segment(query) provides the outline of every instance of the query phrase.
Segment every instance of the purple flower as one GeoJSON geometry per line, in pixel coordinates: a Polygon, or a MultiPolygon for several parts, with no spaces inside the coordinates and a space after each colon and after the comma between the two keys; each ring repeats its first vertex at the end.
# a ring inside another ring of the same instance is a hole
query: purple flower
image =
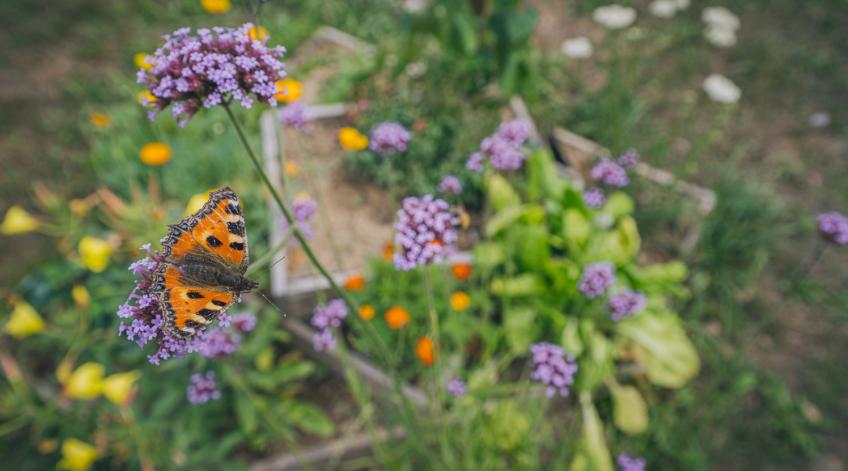
{"type": "Polygon", "coordinates": [[[606,198],[603,190],[597,187],[593,187],[583,192],[583,199],[586,206],[592,208],[597,208],[602,206],[606,203],[606,198]]]}
{"type": "Polygon", "coordinates": [[[632,316],[639,313],[645,308],[646,302],[645,294],[629,290],[625,290],[610,297],[607,303],[612,321],[618,321],[627,316],[632,316]]]}
{"type": "Polygon", "coordinates": [[[848,217],[836,211],[824,213],[817,215],[818,230],[820,235],[825,239],[835,244],[840,245],[848,244],[848,217]]]}
{"type": "Polygon", "coordinates": [[[282,108],[278,114],[280,120],[283,125],[302,131],[311,119],[307,113],[307,106],[301,101],[297,101],[282,108]]]}
{"type": "Polygon", "coordinates": [[[616,281],[613,264],[602,262],[585,266],[578,286],[579,290],[585,294],[590,299],[603,295],[616,281]]]}
{"type": "Polygon", "coordinates": [[[626,169],[635,166],[640,160],[640,156],[639,152],[635,149],[630,149],[626,150],[623,154],[621,154],[617,160],[617,163],[622,167],[626,169]]]}
{"type": "Polygon", "coordinates": [[[620,471],[644,471],[646,464],[646,460],[640,457],[636,458],[632,457],[625,453],[620,453],[617,459],[620,471]]]}
{"type": "Polygon", "coordinates": [[[201,355],[208,358],[218,358],[226,356],[236,352],[239,348],[241,339],[238,334],[229,330],[225,330],[219,327],[215,327],[206,331],[203,336],[203,340],[198,344],[198,350],[201,355]]]}
{"type": "Polygon", "coordinates": [[[439,263],[456,250],[455,246],[458,236],[455,228],[459,223],[458,217],[452,213],[447,202],[443,200],[434,198],[430,195],[426,195],[420,198],[416,197],[408,197],[403,200],[402,207],[397,213],[397,221],[394,226],[396,231],[394,241],[399,250],[394,253],[394,266],[400,270],[410,270],[420,265],[435,263],[439,263]]]}
{"type": "Polygon", "coordinates": [[[187,399],[193,404],[202,404],[213,400],[217,400],[221,398],[221,393],[217,388],[214,371],[209,371],[204,375],[200,373],[191,374],[191,383],[187,389],[187,399]]]}
{"type": "MultiPolygon", "coordinates": [[[[296,227],[308,240],[314,235],[309,221],[317,212],[318,203],[310,197],[305,195],[299,195],[294,198],[292,205],[292,215],[295,220],[296,227]]],[[[283,229],[288,230],[289,226],[288,221],[283,220],[283,229]]]]}
{"type": "Polygon", "coordinates": [[[342,322],[348,314],[347,308],[344,302],[340,299],[334,299],[325,304],[316,306],[312,314],[311,324],[320,330],[331,328],[336,328],[341,326],[342,322]]]}
{"type": "Polygon", "coordinates": [[[150,104],[154,109],[150,114],[151,119],[170,105],[175,118],[183,127],[201,107],[208,108],[235,100],[246,108],[251,108],[255,100],[272,105],[276,103],[274,96],[277,92],[276,82],[286,76],[285,67],[282,60],[285,50],[283,46],[268,47],[265,40],[254,40],[250,38],[249,31],[252,25],[248,23],[239,28],[216,27],[211,29],[201,28],[193,35],[190,28],[183,28],[163,37],[165,42],[154,54],[150,61],[153,65],[150,70],[140,69],[137,75],[137,82],[145,85],[156,100],[150,104]]]}
{"type": "Polygon", "coordinates": [[[460,181],[457,177],[452,175],[448,175],[443,178],[439,184],[437,188],[439,192],[447,194],[458,195],[462,193],[463,189],[462,185],[460,181]]]}
{"type": "Polygon", "coordinates": [[[448,393],[455,397],[460,397],[464,395],[466,391],[466,385],[464,381],[460,378],[454,378],[449,381],[447,385],[447,389],[448,393]]]}
{"type": "Polygon", "coordinates": [[[243,333],[247,333],[253,331],[257,323],[256,315],[246,312],[231,316],[231,325],[238,331],[243,333]]]}
{"type": "Polygon", "coordinates": [[[484,138],[481,142],[479,151],[472,154],[466,163],[466,168],[479,174],[483,169],[483,161],[488,158],[493,168],[500,171],[511,171],[521,169],[525,156],[520,148],[529,136],[530,126],[526,120],[517,119],[501,124],[493,135],[484,138]]]}
{"type": "Polygon", "coordinates": [[[333,332],[329,329],[324,329],[313,334],[313,346],[315,350],[319,352],[326,351],[331,351],[335,348],[336,344],[336,340],[333,332]]]}
{"type": "Polygon", "coordinates": [[[601,182],[613,187],[624,187],[630,182],[625,168],[610,159],[603,159],[592,168],[590,175],[592,180],[601,182]]]}
{"type": "Polygon", "coordinates": [[[372,132],[370,139],[369,148],[375,152],[383,156],[388,156],[398,152],[403,152],[407,149],[407,145],[413,135],[401,125],[393,122],[386,122],[378,125],[372,132]]]}
{"type": "Polygon", "coordinates": [[[550,343],[543,342],[534,344],[530,347],[534,369],[531,375],[531,379],[538,381],[547,387],[546,391],[547,397],[552,397],[558,393],[562,397],[569,396],[569,386],[574,383],[574,376],[579,368],[574,360],[573,356],[567,355],[563,349],[550,343]]]}

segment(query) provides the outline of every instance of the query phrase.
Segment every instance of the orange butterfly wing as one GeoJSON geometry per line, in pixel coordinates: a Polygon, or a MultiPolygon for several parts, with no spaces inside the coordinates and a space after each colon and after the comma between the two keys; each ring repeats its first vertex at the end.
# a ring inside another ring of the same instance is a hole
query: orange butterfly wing
{"type": "Polygon", "coordinates": [[[199,328],[202,328],[213,320],[235,300],[235,296],[230,292],[209,287],[191,286],[186,285],[178,268],[173,265],[162,265],[161,273],[162,281],[162,289],[160,297],[160,304],[166,317],[166,328],[168,332],[177,336],[187,336],[195,334],[199,328]]]}

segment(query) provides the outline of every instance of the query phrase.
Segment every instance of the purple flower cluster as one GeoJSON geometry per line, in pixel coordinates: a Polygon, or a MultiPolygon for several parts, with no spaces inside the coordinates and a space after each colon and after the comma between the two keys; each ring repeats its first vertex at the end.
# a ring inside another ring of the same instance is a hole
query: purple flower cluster
{"type": "MultiPolygon", "coordinates": [[[[310,197],[303,195],[295,196],[292,206],[292,214],[297,228],[305,238],[309,239],[314,235],[309,221],[317,212],[318,203],[310,197]]],[[[283,220],[283,229],[288,230],[289,226],[288,221],[283,220]]]]}
{"type": "Polygon", "coordinates": [[[607,305],[610,312],[611,319],[616,322],[627,316],[632,316],[642,311],[646,305],[646,299],[644,294],[630,290],[626,290],[611,296],[608,300],[607,305]]]}
{"type": "Polygon", "coordinates": [[[600,182],[613,187],[624,187],[630,182],[625,168],[614,161],[609,159],[603,159],[593,167],[590,174],[592,180],[600,182]]]}
{"type": "Polygon", "coordinates": [[[578,289],[590,299],[603,295],[615,283],[616,279],[613,265],[606,262],[601,262],[585,266],[579,282],[578,289]]]}
{"type": "Polygon", "coordinates": [[[484,159],[488,158],[493,168],[500,171],[511,171],[521,169],[525,156],[521,149],[524,142],[528,139],[530,131],[530,123],[523,119],[514,119],[514,120],[502,123],[493,135],[484,138],[481,142],[479,151],[472,154],[465,165],[467,169],[476,172],[482,172],[484,159]]]}
{"type": "Polygon", "coordinates": [[[445,258],[456,250],[455,246],[458,236],[455,228],[459,223],[459,218],[451,211],[447,202],[441,199],[437,199],[430,195],[426,195],[420,198],[416,197],[408,197],[403,200],[402,206],[397,213],[397,221],[394,226],[396,231],[394,241],[399,250],[394,253],[394,266],[400,270],[410,270],[420,265],[442,262],[445,258]]]}
{"type": "Polygon", "coordinates": [[[636,458],[632,457],[625,453],[621,453],[617,458],[618,465],[620,471],[644,471],[646,464],[646,460],[640,457],[636,458]]]}
{"type": "Polygon", "coordinates": [[[332,350],[335,346],[336,341],[331,328],[337,328],[341,326],[343,321],[348,316],[348,311],[344,302],[340,299],[333,299],[326,304],[316,306],[312,314],[311,324],[320,331],[313,336],[314,347],[316,351],[332,350]]]}
{"type": "Polygon", "coordinates": [[[236,314],[230,317],[230,323],[234,329],[242,333],[248,333],[254,330],[257,324],[257,320],[254,314],[246,312],[242,313],[236,314]]]}
{"type": "Polygon", "coordinates": [[[817,215],[818,231],[821,236],[828,241],[838,245],[843,245],[848,244],[848,217],[836,211],[824,213],[817,215]]]}
{"type": "Polygon", "coordinates": [[[191,382],[187,389],[187,399],[193,404],[202,404],[213,400],[217,400],[221,398],[221,393],[217,388],[214,371],[209,371],[204,375],[200,373],[191,374],[191,382]]]}
{"type": "Polygon", "coordinates": [[[540,382],[547,387],[546,391],[547,397],[552,397],[558,393],[562,397],[569,396],[569,386],[574,383],[574,377],[578,369],[578,365],[572,356],[566,354],[562,348],[546,342],[533,344],[530,348],[534,369],[530,378],[540,382]]]}
{"type": "Polygon", "coordinates": [[[298,130],[303,131],[308,123],[311,119],[307,112],[307,106],[301,101],[297,101],[284,107],[279,111],[278,116],[283,125],[298,130]]]}
{"type": "Polygon", "coordinates": [[[640,153],[636,149],[630,148],[632,149],[628,149],[618,157],[617,162],[620,166],[626,169],[630,168],[636,165],[640,160],[640,153]]]}
{"type": "Polygon", "coordinates": [[[277,92],[276,82],[286,76],[285,66],[282,60],[286,50],[283,46],[269,47],[264,39],[251,39],[249,32],[252,25],[248,23],[238,28],[215,27],[211,29],[201,28],[193,35],[190,28],[183,28],[163,37],[164,43],[148,61],[154,65],[150,70],[140,69],[137,76],[138,83],[144,84],[156,100],[144,105],[152,105],[151,119],[170,105],[174,116],[183,127],[201,107],[208,108],[235,100],[246,108],[250,108],[255,100],[272,105],[276,103],[274,96],[277,92]]]}
{"type": "Polygon", "coordinates": [[[597,208],[602,206],[606,203],[606,198],[603,190],[597,187],[593,187],[583,192],[583,199],[586,206],[592,208],[597,208]]]}
{"type": "Polygon", "coordinates": [[[466,391],[466,383],[460,378],[452,378],[447,384],[447,389],[448,393],[455,397],[460,397],[464,395],[466,391]]]}
{"type": "Polygon", "coordinates": [[[458,195],[462,193],[463,189],[462,183],[456,176],[452,175],[448,175],[443,178],[436,189],[441,193],[445,194],[458,195]]]}
{"type": "Polygon", "coordinates": [[[385,122],[378,125],[372,132],[369,143],[369,148],[373,151],[383,156],[388,156],[400,152],[404,152],[407,148],[408,143],[412,137],[411,133],[404,128],[401,124],[392,122],[385,122]]]}
{"type": "Polygon", "coordinates": [[[152,291],[153,276],[160,264],[164,262],[162,256],[151,251],[150,244],[146,244],[141,248],[147,252],[146,256],[131,264],[129,269],[139,277],[126,302],[117,309],[117,316],[123,320],[119,326],[118,334],[136,343],[141,348],[152,342],[158,344],[157,351],[147,357],[151,364],[158,365],[163,361],[172,358],[183,358],[186,354],[199,352],[206,357],[219,357],[232,353],[237,350],[241,340],[237,332],[226,330],[230,323],[230,317],[224,313],[219,316],[218,327],[203,331],[190,338],[174,338],[164,330],[164,317],[158,302],[155,298],[152,291]]]}

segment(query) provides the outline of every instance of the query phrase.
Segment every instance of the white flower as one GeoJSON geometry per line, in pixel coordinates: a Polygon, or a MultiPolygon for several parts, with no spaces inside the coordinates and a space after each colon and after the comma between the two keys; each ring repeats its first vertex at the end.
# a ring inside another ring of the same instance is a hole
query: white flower
{"type": "Polygon", "coordinates": [[[636,18],[636,11],[632,8],[614,4],[594,9],[593,16],[594,21],[609,29],[622,29],[632,24],[636,18]]]}
{"type": "Polygon", "coordinates": [[[676,0],[653,0],[649,6],[649,11],[655,16],[661,18],[670,18],[674,16],[677,11],[678,7],[676,0]]]}
{"type": "Polygon", "coordinates": [[[416,13],[422,10],[427,6],[428,2],[427,0],[405,0],[403,4],[403,9],[410,13],[416,13]]]}
{"type": "Polygon", "coordinates": [[[704,34],[707,41],[717,47],[724,48],[728,48],[736,44],[737,39],[735,30],[718,27],[708,26],[704,34]]]}
{"type": "Polygon", "coordinates": [[[741,98],[741,92],[740,88],[727,78],[719,74],[712,74],[703,81],[703,88],[711,100],[721,103],[728,104],[736,103],[741,98]]]}
{"type": "Polygon", "coordinates": [[[740,21],[738,17],[726,8],[722,7],[707,7],[702,12],[701,18],[708,26],[716,28],[722,28],[735,31],[740,27],[740,21]]]}
{"type": "Polygon", "coordinates": [[[675,1],[677,9],[681,11],[687,9],[690,5],[690,0],[677,0],[675,1]]]}
{"type": "Polygon", "coordinates": [[[593,47],[589,38],[582,36],[564,40],[560,48],[562,52],[566,57],[577,59],[587,58],[591,56],[593,52],[593,47]]]}
{"type": "Polygon", "coordinates": [[[808,123],[810,127],[815,128],[822,128],[827,127],[830,123],[831,119],[829,113],[823,111],[819,111],[810,115],[808,119],[808,123]]]}

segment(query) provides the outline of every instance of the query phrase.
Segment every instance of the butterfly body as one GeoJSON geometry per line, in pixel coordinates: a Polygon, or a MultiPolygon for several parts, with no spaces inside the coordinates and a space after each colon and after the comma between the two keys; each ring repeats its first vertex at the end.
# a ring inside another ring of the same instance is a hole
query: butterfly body
{"type": "Polygon", "coordinates": [[[257,288],[258,284],[244,276],[249,262],[246,231],[240,203],[235,193],[226,187],[211,193],[209,199],[198,212],[169,227],[168,233],[162,240],[163,261],[159,266],[153,278],[155,296],[162,312],[164,329],[171,336],[184,338],[197,334],[235,302],[239,300],[241,294],[257,288]]]}

